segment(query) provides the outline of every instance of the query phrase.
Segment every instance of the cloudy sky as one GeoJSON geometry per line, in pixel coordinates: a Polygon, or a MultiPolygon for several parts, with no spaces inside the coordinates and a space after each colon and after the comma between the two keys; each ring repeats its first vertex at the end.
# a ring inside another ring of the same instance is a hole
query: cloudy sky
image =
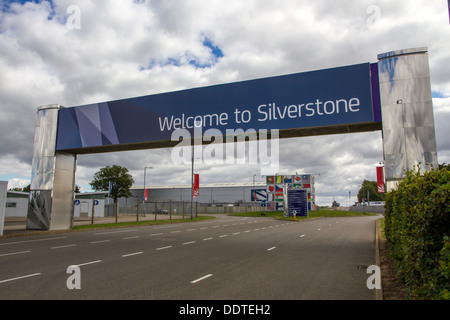
{"type": "MultiPolygon", "coordinates": [[[[327,1],[279,0],[221,0],[86,0],[12,1],[0,0],[0,180],[8,180],[10,188],[30,184],[32,149],[37,106],[59,104],[67,107],[204,86],[368,62],[377,62],[377,54],[393,50],[427,46],[429,53],[439,163],[450,163],[450,30],[447,0],[352,0],[327,1]]],[[[343,205],[347,205],[350,190],[353,201],[363,179],[375,180],[375,166],[383,160],[381,131],[355,134],[286,139],[280,141],[280,174],[305,173],[317,174],[316,187],[318,204],[331,204],[334,198],[343,205]]],[[[152,184],[176,184],[190,182],[190,165],[175,166],[169,162],[171,149],[151,150],[78,156],[76,182],[87,192],[94,173],[106,165],[118,164],[127,167],[133,175],[137,185],[142,185],[144,166],[154,167],[148,174],[147,181],[152,184]]],[[[196,170],[201,176],[201,183],[234,182],[251,182],[254,173],[261,182],[258,165],[197,165],[196,170]]]]}

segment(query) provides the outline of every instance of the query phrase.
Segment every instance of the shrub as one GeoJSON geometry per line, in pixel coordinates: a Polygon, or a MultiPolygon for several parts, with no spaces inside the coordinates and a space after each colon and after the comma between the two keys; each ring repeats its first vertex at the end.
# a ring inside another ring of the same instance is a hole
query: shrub
{"type": "Polygon", "coordinates": [[[420,169],[406,172],[406,178],[399,184],[397,189],[388,193],[386,198],[385,231],[391,256],[395,259],[399,279],[405,283],[409,296],[414,299],[450,299],[450,222],[449,207],[450,173],[446,167],[439,169],[434,169],[421,174],[420,169]]]}

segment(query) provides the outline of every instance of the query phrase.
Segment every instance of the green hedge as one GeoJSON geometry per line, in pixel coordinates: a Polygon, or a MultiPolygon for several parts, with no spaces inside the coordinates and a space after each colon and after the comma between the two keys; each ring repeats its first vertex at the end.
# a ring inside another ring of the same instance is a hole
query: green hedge
{"type": "Polygon", "coordinates": [[[449,207],[450,173],[447,167],[422,173],[418,170],[411,170],[406,173],[406,177],[399,185],[397,189],[388,193],[386,198],[385,231],[391,256],[395,259],[399,279],[405,283],[410,299],[445,299],[450,300],[450,220],[449,207]]]}

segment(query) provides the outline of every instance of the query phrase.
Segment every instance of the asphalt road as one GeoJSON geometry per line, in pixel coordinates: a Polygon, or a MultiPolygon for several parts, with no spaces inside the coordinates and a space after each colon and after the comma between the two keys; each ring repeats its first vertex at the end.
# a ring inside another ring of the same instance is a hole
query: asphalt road
{"type": "Polygon", "coordinates": [[[248,218],[217,215],[217,219],[191,223],[65,233],[51,235],[0,239],[0,299],[147,299],[182,300],[235,299],[249,300],[330,299],[375,300],[375,290],[369,290],[366,285],[368,277],[365,267],[375,264],[375,222],[378,217],[325,218],[303,222],[288,222],[267,218],[248,218]],[[66,272],[71,265],[78,266],[81,289],[68,289],[66,281],[76,273],[66,272]]]}

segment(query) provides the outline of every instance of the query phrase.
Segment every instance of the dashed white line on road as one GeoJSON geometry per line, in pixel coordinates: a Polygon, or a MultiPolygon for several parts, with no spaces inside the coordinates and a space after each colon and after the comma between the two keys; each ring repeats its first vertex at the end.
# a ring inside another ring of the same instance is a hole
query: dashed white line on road
{"type": "Polygon", "coordinates": [[[209,274],[202,277],[197,279],[190,282],[192,284],[194,284],[208,278],[212,276],[212,274],[209,274]]]}
{"type": "Polygon", "coordinates": [[[41,273],[35,273],[33,274],[27,275],[14,278],[7,279],[3,280],[0,281],[0,284],[3,283],[12,281],[22,279],[31,277],[41,275],[41,273]]]}
{"type": "Polygon", "coordinates": [[[110,242],[110,240],[98,240],[100,241],[95,241],[89,243],[94,244],[101,243],[110,242]]]}
{"type": "Polygon", "coordinates": [[[158,250],[162,250],[172,248],[172,246],[164,246],[166,247],[162,247],[155,249],[158,250]]]}
{"type": "Polygon", "coordinates": [[[137,231],[137,229],[132,229],[128,230],[124,230],[116,231],[103,232],[99,233],[95,233],[95,235],[111,234],[116,233],[131,232],[137,231]]]}
{"type": "Polygon", "coordinates": [[[0,254],[0,257],[14,255],[22,254],[32,252],[30,251],[22,251],[20,252],[16,252],[4,254],[0,254]]]}
{"type": "Polygon", "coordinates": [[[14,244],[28,243],[33,242],[48,241],[53,240],[66,239],[67,237],[65,236],[63,237],[58,237],[42,239],[30,240],[19,241],[13,242],[1,243],[0,246],[2,246],[14,244]]]}
{"type": "Polygon", "coordinates": [[[191,241],[183,243],[183,245],[186,245],[195,243],[197,241],[191,241]]]}
{"type": "Polygon", "coordinates": [[[206,241],[214,239],[211,237],[210,238],[206,238],[202,240],[205,241],[206,241]]]}
{"type": "Polygon", "coordinates": [[[268,249],[266,250],[269,251],[276,249],[275,248],[277,247],[272,247],[268,249]]]}
{"type": "Polygon", "coordinates": [[[141,252],[138,252],[127,254],[122,255],[122,257],[127,257],[136,255],[143,254],[142,250],[141,252]]]}
{"type": "Polygon", "coordinates": [[[61,246],[51,247],[52,251],[54,249],[58,249],[72,247],[76,246],[76,244],[69,244],[71,245],[67,245],[61,246]]]}
{"type": "Polygon", "coordinates": [[[94,261],[88,262],[80,264],[78,264],[76,265],[80,267],[83,266],[89,265],[92,264],[99,263],[103,260],[96,260],[94,261]]]}
{"type": "Polygon", "coordinates": [[[139,238],[139,236],[130,236],[132,237],[127,237],[123,238],[123,240],[127,240],[132,239],[139,238]]]}
{"type": "Polygon", "coordinates": [[[302,234],[301,236],[300,234],[300,238],[305,237],[305,234],[302,234]]]}

